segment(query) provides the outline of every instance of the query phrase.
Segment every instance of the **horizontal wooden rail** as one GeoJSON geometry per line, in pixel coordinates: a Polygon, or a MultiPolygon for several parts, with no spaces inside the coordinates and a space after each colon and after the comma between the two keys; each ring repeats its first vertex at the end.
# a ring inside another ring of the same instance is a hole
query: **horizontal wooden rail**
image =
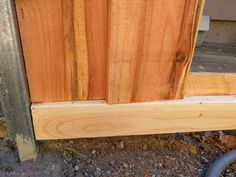
{"type": "Polygon", "coordinates": [[[187,76],[185,91],[185,96],[210,96],[229,95],[236,95],[236,74],[226,73],[189,73],[188,78],[187,76]]]}
{"type": "Polygon", "coordinates": [[[236,129],[236,97],[227,96],[223,97],[188,97],[183,100],[141,103],[123,104],[109,105],[104,102],[93,101],[77,102],[53,103],[32,104],[32,110],[33,122],[37,141],[38,140],[61,139],[92,137],[103,137],[110,136],[133,135],[154,134],[163,133],[186,132],[200,131],[236,129]]]}

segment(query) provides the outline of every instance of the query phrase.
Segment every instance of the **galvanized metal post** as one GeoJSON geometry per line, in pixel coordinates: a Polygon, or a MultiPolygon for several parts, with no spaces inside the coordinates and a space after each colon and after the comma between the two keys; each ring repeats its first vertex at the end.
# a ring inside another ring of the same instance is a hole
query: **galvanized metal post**
{"type": "Polygon", "coordinates": [[[31,118],[29,97],[27,83],[25,73],[22,50],[20,41],[17,21],[15,11],[15,7],[14,0],[0,0],[0,63],[0,98],[4,114],[4,116],[8,122],[11,138],[15,140],[17,145],[20,160],[22,161],[36,158],[36,146],[33,129],[31,118]]]}

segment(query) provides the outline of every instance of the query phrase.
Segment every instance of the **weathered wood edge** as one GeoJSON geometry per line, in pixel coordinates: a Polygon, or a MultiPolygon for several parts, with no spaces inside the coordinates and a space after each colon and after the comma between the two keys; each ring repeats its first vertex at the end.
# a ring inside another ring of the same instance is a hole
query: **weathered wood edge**
{"type": "Polygon", "coordinates": [[[180,82],[179,86],[180,86],[178,90],[176,91],[178,92],[180,97],[178,98],[182,98],[184,97],[185,89],[186,80],[191,68],[193,58],[197,41],[199,29],[200,23],[204,8],[206,0],[198,0],[198,5],[196,10],[195,19],[194,17],[195,24],[193,28],[192,34],[193,32],[192,39],[192,49],[190,56],[190,60],[186,69],[183,76],[182,83],[180,82]]]}
{"type": "Polygon", "coordinates": [[[36,146],[31,117],[29,97],[27,83],[25,73],[22,53],[19,36],[18,27],[16,19],[15,8],[14,0],[1,0],[0,3],[1,14],[0,19],[0,64],[0,97],[1,103],[3,110],[4,116],[7,120],[10,136],[14,140],[16,141],[17,146],[20,160],[24,161],[25,160],[36,159],[36,146]]]}

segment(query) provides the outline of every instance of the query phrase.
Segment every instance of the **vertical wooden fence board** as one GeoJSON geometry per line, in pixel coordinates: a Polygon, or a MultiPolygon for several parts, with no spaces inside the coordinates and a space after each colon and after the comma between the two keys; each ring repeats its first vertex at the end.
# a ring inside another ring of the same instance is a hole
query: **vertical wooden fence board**
{"type": "Polygon", "coordinates": [[[85,11],[85,0],[74,0],[74,23],[75,43],[76,48],[77,74],[78,94],[79,99],[83,100],[87,100],[88,98],[88,83],[89,79],[88,62],[88,53],[86,33],[85,11]]]}
{"type": "Polygon", "coordinates": [[[107,0],[15,0],[16,4],[24,54],[28,80],[32,102],[44,102],[77,100],[98,99],[105,99],[106,94],[107,52],[107,17],[107,0]]]}
{"type": "MultiPolygon", "coordinates": [[[[65,52],[64,56],[66,71],[65,69],[66,75],[67,77],[63,79],[66,79],[65,86],[66,87],[70,88],[69,93],[68,92],[69,97],[64,97],[63,93],[60,98],[62,100],[76,100],[79,98],[78,93],[78,87],[77,82],[78,78],[77,73],[77,64],[75,40],[74,23],[74,3],[70,0],[68,1],[64,0],[62,1],[63,23],[64,44],[64,52],[65,52]]],[[[53,96],[51,99],[54,100],[53,96]]],[[[57,69],[60,70],[60,68],[57,69]]]]}
{"type": "Polygon", "coordinates": [[[169,1],[161,0],[151,0],[147,1],[141,0],[110,0],[109,27],[108,72],[108,81],[107,99],[109,103],[120,103],[146,101],[173,99],[180,97],[179,89],[183,87],[179,86],[181,84],[191,59],[191,54],[193,46],[194,37],[193,33],[194,29],[196,11],[199,0],[188,1],[190,0],[173,0],[169,1]]]}
{"type": "Polygon", "coordinates": [[[87,41],[88,48],[88,52],[89,74],[89,78],[88,99],[105,99],[106,95],[106,82],[107,76],[106,78],[107,68],[107,36],[108,36],[107,32],[108,6],[108,0],[85,0],[86,18],[87,41]]]}
{"type": "Polygon", "coordinates": [[[64,0],[60,1],[54,0],[16,0],[16,6],[23,47],[26,68],[30,91],[31,101],[36,102],[55,101],[70,100],[72,99],[73,83],[74,78],[72,74],[72,68],[74,56],[73,42],[73,32],[71,32],[71,27],[70,16],[73,15],[73,9],[67,9],[72,7],[70,4],[72,0],[64,0]]]}
{"type": "Polygon", "coordinates": [[[26,68],[31,98],[31,102],[47,102],[94,99],[107,99],[109,103],[119,103],[175,99],[181,97],[184,80],[190,64],[192,56],[196,31],[194,27],[196,21],[197,7],[204,0],[195,0],[191,1],[185,0],[170,1],[160,0],[128,0],[39,0],[15,0],[16,4],[26,68]]]}
{"type": "Polygon", "coordinates": [[[186,93],[185,91],[186,87],[186,83],[188,82],[187,78],[190,72],[191,67],[192,63],[192,59],[194,55],[195,51],[195,48],[197,41],[199,30],[201,20],[205,4],[205,0],[199,0],[198,3],[196,10],[196,13],[194,21],[195,22],[193,28],[193,46],[190,53],[190,61],[188,65],[185,70],[184,70],[182,75],[183,79],[181,79],[181,81],[179,85],[181,86],[178,91],[180,97],[184,97],[186,93]]]}
{"type": "Polygon", "coordinates": [[[145,10],[145,2],[141,0],[132,0],[128,1],[124,0],[111,0],[109,6],[109,35],[108,58],[108,81],[107,98],[108,102],[111,103],[127,102],[131,101],[132,91],[134,86],[135,78],[135,70],[138,62],[137,58],[140,54],[141,44],[141,35],[143,32],[141,28],[139,28],[143,26],[145,10]]]}

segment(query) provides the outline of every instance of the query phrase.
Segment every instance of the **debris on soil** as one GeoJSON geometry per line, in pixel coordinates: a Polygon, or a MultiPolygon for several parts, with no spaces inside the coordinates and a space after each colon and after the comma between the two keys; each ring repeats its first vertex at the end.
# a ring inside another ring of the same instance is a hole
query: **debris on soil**
{"type": "Polygon", "coordinates": [[[122,141],[118,142],[116,144],[117,149],[119,149],[123,150],[124,148],[124,142],[122,141]]]}
{"type": "Polygon", "coordinates": [[[235,149],[236,147],[236,136],[232,135],[224,135],[220,137],[220,140],[221,144],[225,146],[226,148],[231,149],[235,149]]]}
{"type": "Polygon", "coordinates": [[[102,174],[102,170],[98,167],[97,167],[94,173],[95,177],[100,177],[102,174]]]}
{"type": "MultiPolygon", "coordinates": [[[[39,147],[40,147],[39,156],[36,162],[18,162],[16,151],[8,145],[7,141],[1,139],[0,152],[0,171],[1,177],[26,177],[30,176],[45,177],[107,177],[174,177],[205,177],[206,171],[211,163],[220,155],[228,150],[227,147],[222,148],[220,144],[227,143],[233,137],[226,135],[222,136],[217,132],[207,133],[202,133],[178,134],[166,135],[138,136],[126,137],[104,138],[85,139],[58,141],[41,141],[39,147]],[[211,139],[209,142],[207,139],[211,139]]],[[[236,164],[232,164],[223,174],[228,177],[236,176],[236,164]]]]}

